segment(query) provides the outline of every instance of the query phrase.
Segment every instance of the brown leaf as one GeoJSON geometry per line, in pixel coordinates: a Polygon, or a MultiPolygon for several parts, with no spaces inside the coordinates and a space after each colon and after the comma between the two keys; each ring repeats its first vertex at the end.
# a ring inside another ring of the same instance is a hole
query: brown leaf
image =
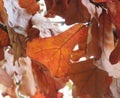
{"type": "Polygon", "coordinates": [[[92,97],[90,98],[102,98],[103,94],[104,95],[106,87],[105,82],[106,84],[106,81],[107,73],[97,68],[93,63],[94,59],[89,59],[91,60],[83,61],[78,63],[74,63],[70,65],[71,70],[70,71],[70,76],[73,82],[76,87],[76,92],[77,96],[79,96],[88,94],[92,97]]]}
{"type": "Polygon", "coordinates": [[[116,26],[117,31],[117,35],[120,39],[120,4],[119,0],[115,0],[107,2],[107,6],[109,10],[109,14],[110,13],[113,24],[116,26]]]}
{"type": "Polygon", "coordinates": [[[65,18],[64,16],[66,24],[72,24],[77,22],[84,23],[89,21],[90,19],[90,15],[86,7],[82,4],[81,0],[70,0],[69,6],[65,13],[65,18]]]}
{"type": "Polygon", "coordinates": [[[120,50],[119,52],[120,48],[120,40],[119,38],[117,45],[110,55],[110,58],[109,59],[112,64],[114,64],[118,63],[119,60],[120,62],[120,50]]]}
{"type": "Polygon", "coordinates": [[[27,35],[28,40],[33,40],[31,39],[38,38],[39,37],[39,33],[40,31],[38,29],[34,28],[29,28],[27,31],[28,37],[27,35]]]}
{"type": "Polygon", "coordinates": [[[99,31],[100,33],[100,41],[102,52],[106,54],[108,60],[109,58],[109,56],[111,52],[114,48],[114,39],[112,27],[112,24],[110,16],[106,11],[103,11],[103,12],[100,17],[99,19],[100,23],[99,31]]]}
{"type": "Polygon", "coordinates": [[[87,22],[90,20],[90,15],[87,9],[81,2],[81,0],[69,0],[71,1],[65,0],[45,0],[45,2],[47,7],[47,11],[48,11],[47,15],[49,16],[53,15],[52,16],[56,15],[63,16],[61,17],[65,18],[65,22],[68,24],[72,24],[78,22],[82,22],[80,23],[87,22]]]}
{"type": "Polygon", "coordinates": [[[46,17],[52,17],[57,14],[57,15],[64,16],[64,12],[67,10],[68,6],[68,0],[45,0],[45,2],[47,7],[48,13],[47,11],[46,17]]]}
{"type": "Polygon", "coordinates": [[[114,24],[116,28],[118,40],[118,42],[115,48],[110,55],[110,58],[109,59],[112,64],[116,64],[120,59],[119,48],[120,50],[120,44],[119,46],[120,40],[120,5],[119,7],[120,3],[119,0],[115,0],[111,2],[108,2],[107,4],[109,11],[110,9],[110,14],[112,17],[111,16],[112,21],[114,24]]]}
{"type": "Polygon", "coordinates": [[[0,60],[4,58],[4,53],[3,48],[8,45],[9,45],[9,40],[7,32],[6,32],[0,28],[0,60]]]}
{"type": "Polygon", "coordinates": [[[93,56],[97,59],[99,59],[101,55],[100,41],[100,34],[98,30],[99,30],[98,23],[96,20],[93,20],[92,24],[89,26],[89,30],[90,28],[89,32],[91,35],[91,39],[89,43],[88,42],[87,50],[87,54],[86,52],[87,56],[91,57],[89,56],[93,56]]]}
{"type": "Polygon", "coordinates": [[[44,38],[40,39],[42,38],[35,39],[30,42],[27,43],[27,55],[31,57],[32,59],[37,61],[43,64],[49,69],[53,76],[59,77],[63,77],[67,75],[69,70],[69,66],[68,65],[70,62],[70,56],[75,45],[77,43],[81,40],[84,39],[84,35],[86,35],[88,28],[80,24],[77,24],[75,25],[66,31],[56,36],[55,36],[48,38],[44,38]]]}

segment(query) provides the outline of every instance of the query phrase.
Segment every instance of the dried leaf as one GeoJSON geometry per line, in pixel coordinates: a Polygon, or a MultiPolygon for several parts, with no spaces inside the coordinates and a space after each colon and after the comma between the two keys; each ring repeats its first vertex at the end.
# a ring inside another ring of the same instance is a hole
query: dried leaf
{"type": "Polygon", "coordinates": [[[26,9],[29,13],[34,14],[39,10],[39,4],[38,6],[36,0],[19,0],[19,4],[21,7],[26,9]]]}
{"type": "Polygon", "coordinates": [[[46,6],[47,6],[48,14],[46,15],[50,16],[57,15],[61,16],[66,20],[64,21],[68,24],[72,24],[78,22],[82,23],[84,22],[88,22],[90,19],[90,15],[87,9],[81,2],[81,0],[69,0],[71,1],[64,0],[60,1],[62,0],[56,0],[58,1],[52,0],[45,0],[46,6]]]}
{"type": "Polygon", "coordinates": [[[119,7],[120,3],[119,0],[114,0],[111,2],[112,1],[107,2],[107,6],[109,10],[109,14],[110,13],[113,24],[116,26],[117,31],[117,35],[120,39],[120,5],[119,7]]]}
{"type": "Polygon", "coordinates": [[[107,6],[109,10],[110,14],[112,17],[111,16],[112,21],[115,26],[117,33],[116,31],[117,35],[118,41],[117,45],[110,55],[110,58],[109,59],[112,64],[116,64],[119,60],[119,54],[120,56],[119,52],[119,48],[120,48],[119,44],[120,42],[119,43],[120,33],[120,5],[119,7],[120,3],[119,0],[115,0],[111,2],[107,2],[107,6]]]}
{"type": "Polygon", "coordinates": [[[93,60],[95,59],[89,59],[91,60],[83,61],[78,63],[74,63],[70,65],[71,70],[70,71],[70,76],[73,82],[76,87],[76,95],[78,96],[82,96],[88,94],[92,97],[90,98],[102,98],[103,94],[104,95],[106,87],[105,82],[106,84],[106,81],[107,73],[97,68],[93,63],[93,60]]]}
{"type": "Polygon", "coordinates": [[[45,65],[49,69],[53,76],[60,77],[65,76],[68,72],[69,68],[68,64],[70,63],[70,56],[74,47],[77,42],[83,38],[85,37],[83,36],[87,34],[86,33],[88,29],[88,28],[80,24],[76,24],[78,25],[75,25],[68,30],[56,36],[50,38],[46,38],[40,39],[42,38],[35,39],[30,42],[27,43],[27,55],[31,57],[32,59],[37,61],[45,65]]]}
{"type": "Polygon", "coordinates": [[[110,58],[109,59],[112,64],[114,64],[118,63],[119,60],[120,62],[120,51],[119,53],[120,45],[120,41],[119,39],[117,45],[110,55],[110,58]]]}
{"type": "Polygon", "coordinates": [[[33,63],[33,70],[35,78],[36,83],[37,85],[37,87],[41,93],[42,91],[46,97],[47,98],[57,98],[59,89],[63,88],[65,86],[66,80],[65,78],[56,78],[52,77],[49,71],[45,66],[41,64],[41,66],[39,63],[39,65],[34,62],[33,63]]]}
{"type": "Polygon", "coordinates": [[[66,11],[68,7],[68,3],[70,3],[66,0],[57,0],[59,1],[51,0],[45,0],[45,1],[47,8],[48,11],[46,15],[48,17],[52,17],[57,14],[57,15],[64,16],[64,12],[66,11]]]}
{"type": "Polygon", "coordinates": [[[0,21],[5,24],[7,24],[8,16],[6,11],[4,7],[3,0],[0,0],[0,21]]]}
{"type": "MultiPolygon", "coordinates": [[[[95,3],[91,0],[81,0],[81,1],[85,7],[86,7],[91,16],[91,20],[94,16],[95,20],[96,18],[97,20],[100,15],[102,11],[102,8],[100,7],[96,7],[97,5],[97,3],[95,3]]],[[[99,4],[98,3],[98,5],[99,5],[99,4]]]]}
{"type": "Polygon", "coordinates": [[[30,98],[47,98],[43,95],[45,94],[40,93],[36,93],[35,95],[30,98]]]}
{"type": "Polygon", "coordinates": [[[96,65],[100,68],[108,72],[109,76],[112,76],[116,78],[120,77],[120,71],[119,69],[120,65],[119,63],[115,64],[114,65],[110,63],[109,58],[110,55],[114,48],[114,38],[112,28],[112,26],[109,14],[108,14],[104,11],[100,17],[100,26],[99,30],[101,34],[101,42],[100,40],[101,44],[101,47],[102,51],[101,58],[97,61],[96,65]]]}
{"type": "Polygon", "coordinates": [[[10,40],[10,43],[12,47],[14,54],[13,52],[14,56],[14,61],[18,60],[20,56],[21,57],[25,57],[26,55],[26,40],[25,36],[21,34],[17,34],[12,28],[8,27],[8,32],[10,40]]]}
{"type": "Polygon", "coordinates": [[[3,48],[8,45],[9,45],[9,40],[7,32],[6,32],[0,28],[0,60],[4,58],[4,53],[3,48]]]}
{"type": "Polygon", "coordinates": [[[107,0],[92,0],[92,1],[97,3],[109,1],[107,0]]]}
{"type": "Polygon", "coordinates": [[[87,50],[87,54],[86,52],[87,56],[91,57],[89,56],[93,56],[97,59],[99,59],[101,57],[101,53],[100,42],[100,34],[98,30],[99,30],[98,24],[99,23],[95,20],[94,19],[92,23],[91,26],[89,26],[90,31],[89,29],[90,36],[88,37],[91,37],[90,42],[88,43],[87,50]]]}
{"type": "Polygon", "coordinates": [[[71,55],[71,60],[73,61],[77,61],[82,57],[85,55],[85,50],[79,50],[81,49],[74,51],[73,52],[71,55]]]}
{"type": "Polygon", "coordinates": [[[86,49],[88,36],[88,32],[87,32],[83,35],[85,36],[81,38],[79,42],[78,42],[74,48],[76,48],[76,46],[79,48],[74,50],[73,48],[73,51],[71,55],[71,60],[74,61],[78,61],[80,58],[85,56],[86,54],[86,49]]]}
{"type": "Polygon", "coordinates": [[[27,30],[28,37],[27,35],[28,40],[32,40],[32,39],[40,37],[39,36],[39,30],[35,28],[31,28],[27,30]]]}
{"type": "Polygon", "coordinates": [[[63,98],[63,93],[60,93],[59,91],[57,98],[63,98]]]}

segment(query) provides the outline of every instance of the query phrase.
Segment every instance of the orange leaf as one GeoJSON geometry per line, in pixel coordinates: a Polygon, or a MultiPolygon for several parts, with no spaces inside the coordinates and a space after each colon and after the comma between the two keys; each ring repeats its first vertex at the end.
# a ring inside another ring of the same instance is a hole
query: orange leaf
{"type": "Polygon", "coordinates": [[[71,54],[71,60],[73,61],[77,61],[82,57],[86,55],[86,48],[88,36],[88,33],[85,33],[83,38],[79,40],[81,41],[77,43],[78,47],[78,49],[72,51],[74,52],[71,54]]]}
{"type": "Polygon", "coordinates": [[[58,92],[58,94],[57,98],[63,98],[63,93],[58,92]]]}
{"type": "Polygon", "coordinates": [[[5,9],[3,4],[3,0],[0,0],[0,21],[6,24],[7,23],[7,19],[8,17],[5,9]]]}
{"type": "Polygon", "coordinates": [[[106,2],[108,0],[94,0],[92,1],[98,3],[102,2],[106,2]]]}
{"type": "Polygon", "coordinates": [[[19,3],[21,7],[26,9],[29,13],[34,14],[39,10],[39,5],[37,5],[36,0],[19,0],[19,3]]]}
{"type": "Polygon", "coordinates": [[[46,98],[43,93],[39,93],[38,92],[33,96],[30,98],[46,98]]]}
{"type": "Polygon", "coordinates": [[[77,61],[82,57],[85,55],[85,50],[79,50],[81,49],[74,51],[73,52],[71,56],[71,60],[73,61],[77,61]]]}
{"type": "Polygon", "coordinates": [[[70,56],[74,47],[76,43],[84,38],[84,35],[86,35],[88,28],[80,24],[77,24],[75,25],[68,30],[62,33],[57,36],[55,36],[50,38],[46,38],[40,39],[42,38],[35,39],[30,42],[27,43],[27,55],[31,57],[32,59],[40,62],[46,66],[47,66],[50,71],[52,74],[53,75],[57,77],[61,77],[67,74],[69,70],[69,66],[68,65],[70,62],[70,56]]]}

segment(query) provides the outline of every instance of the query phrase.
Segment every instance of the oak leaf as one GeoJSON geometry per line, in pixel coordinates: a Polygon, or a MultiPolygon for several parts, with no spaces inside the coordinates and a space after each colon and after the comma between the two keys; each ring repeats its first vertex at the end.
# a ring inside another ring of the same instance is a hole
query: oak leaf
{"type": "Polygon", "coordinates": [[[76,87],[76,95],[79,96],[88,95],[88,93],[91,97],[92,98],[102,98],[103,94],[104,95],[106,87],[106,81],[107,73],[97,68],[93,63],[94,59],[89,59],[89,60],[78,62],[80,63],[74,63],[70,65],[70,76],[73,82],[76,87]]]}
{"type": "Polygon", "coordinates": [[[49,69],[53,76],[60,77],[67,75],[68,71],[69,71],[69,67],[68,65],[70,62],[70,56],[75,45],[75,44],[83,38],[85,37],[83,36],[87,34],[86,33],[88,29],[88,28],[83,25],[79,24],[77,24],[75,25],[66,31],[56,36],[48,38],[44,38],[40,39],[42,38],[35,39],[30,42],[27,43],[27,55],[31,57],[32,59],[37,61],[45,65],[49,69]]]}
{"type": "Polygon", "coordinates": [[[69,24],[78,23],[76,22],[84,23],[89,21],[90,19],[90,15],[86,7],[82,4],[81,0],[68,0],[70,1],[66,0],[56,0],[58,1],[54,0],[45,0],[46,5],[47,9],[47,17],[52,16],[58,15],[64,18],[66,23],[69,24]]]}

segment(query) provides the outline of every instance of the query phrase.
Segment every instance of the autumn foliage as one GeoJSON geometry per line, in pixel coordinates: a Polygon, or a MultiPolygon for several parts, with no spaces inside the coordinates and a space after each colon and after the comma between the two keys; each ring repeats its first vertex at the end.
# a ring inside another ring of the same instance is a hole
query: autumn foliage
{"type": "Polygon", "coordinates": [[[3,96],[9,95],[12,98],[18,98],[22,96],[28,96],[31,98],[63,98],[63,94],[58,91],[64,87],[69,80],[72,80],[73,83],[72,88],[72,94],[73,98],[120,98],[120,62],[119,64],[120,58],[120,0],[44,0],[47,11],[44,16],[40,15],[39,11],[41,7],[37,2],[39,0],[1,0],[0,3],[0,84],[6,88],[2,93],[3,96]],[[54,18],[56,15],[60,16],[65,19],[65,24],[72,25],[70,28],[62,32],[59,29],[56,25],[52,24],[48,18],[50,17],[54,18]]]}

